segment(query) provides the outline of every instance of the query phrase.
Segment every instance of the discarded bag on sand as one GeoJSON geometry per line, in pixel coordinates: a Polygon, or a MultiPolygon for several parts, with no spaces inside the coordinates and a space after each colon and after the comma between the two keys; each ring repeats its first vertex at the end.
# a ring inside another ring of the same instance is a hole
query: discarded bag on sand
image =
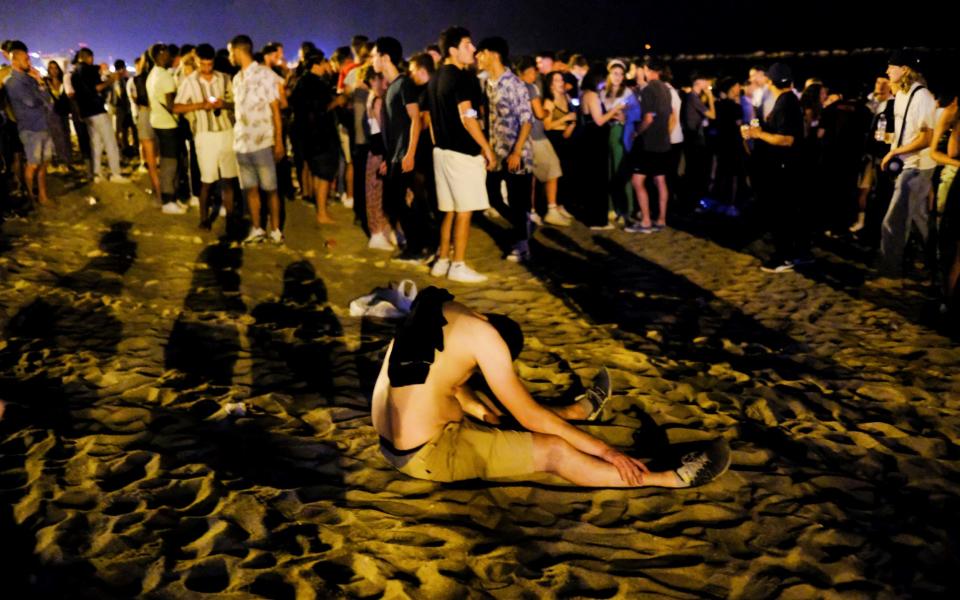
{"type": "Polygon", "coordinates": [[[398,282],[390,282],[387,287],[377,287],[372,292],[351,301],[349,307],[350,315],[356,317],[372,317],[388,319],[397,319],[405,317],[409,314],[411,306],[417,295],[417,286],[412,280],[406,279],[398,282]]]}

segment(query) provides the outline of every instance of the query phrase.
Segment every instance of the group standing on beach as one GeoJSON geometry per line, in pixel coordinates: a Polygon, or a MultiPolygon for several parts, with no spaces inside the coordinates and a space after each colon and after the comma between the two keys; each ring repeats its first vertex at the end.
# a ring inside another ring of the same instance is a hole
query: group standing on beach
{"type": "Polygon", "coordinates": [[[368,235],[370,249],[394,253],[394,260],[431,265],[432,276],[479,284],[487,279],[465,263],[473,212],[506,219],[510,241],[507,261],[532,261],[529,240],[534,225],[569,226],[576,218],[592,229],[648,234],[664,229],[672,212],[756,213],[775,243],[763,271],[780,274],[811,263],[814,234],[848,232],[878,247],[883,275],[902,275],[905,247],[913,229],[924,243],[935,237],[944,309],[956,308],[959,273],[957,194],[952,185],[958,163],[957,95],[947,80],[929,90],[918,54],[895,51],[867,97],[844,96],[813,77],[800,89],[790,68],[782,63],[751,69],[746,80],[691,73],[688,85],[677,85],[669,65],[652,56],[591,64],[583,55],[544,51],[514,59],[504,38],[490,37],[475,44],[468,30],[454,26],[441,33],[439,44],[406,58],[396,38],[358,36],[328,57],[308,41],[301,45],[296,66],[286,64],[283,45],[273,42],[256,51],[249,37],[239,35],[220,51],[209,45],[154,44],[138,58],[134,77],[121,62],[96,65],[92,49],[80,48],[68,69],[51,60],[43,77],[21,41],[4,41],[0,88],[4,169],[0,201],[4,210],[50,202],[45,179],[49,165],[72,170],[72,128],[86,166],[77,176],[103,182],[101,159],[106,154],[111,182],[128,183],[120,164],[139,148],[140,167],[165,214],[180,215],[197,206],[200,228],[209,229],[218,215],[250,221],[244,241],[283,243],[284,201],[299,196],[315,206],[317,224],[332,223],[328,200],[339,197],[368,235]]]}

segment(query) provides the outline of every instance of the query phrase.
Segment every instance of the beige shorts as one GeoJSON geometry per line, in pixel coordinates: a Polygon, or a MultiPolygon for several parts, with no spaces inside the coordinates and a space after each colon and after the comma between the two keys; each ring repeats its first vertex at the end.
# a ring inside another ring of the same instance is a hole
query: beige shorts
{"type": "Polygon", "coordinates": [[[236,155],[233,149],[233,134],[231,130],[215,132],[201,132],[196,134],[195,138],[197,157],[202,182],[208,184],[214,183],[221,179],[234,178],[238,176],[238,167],[236,155]]]}
{"type": "Polygon", "coordinates": [[[337,126],[342,156],[345,164],[351,164],[352,160],[351,156],[349,132],[342,124],[338,124],[337,126]]]}
{"type": "Polygon", "coordinates": [[[529,476],[535,473],[533,450],[533,434],[526,431],[510,431],[493,428],[475,423],[465,418],[461,421],[447,423],[440,432],[415,453],[397,456],[381,444],[381,451],[387,461],[401,472],[418,479],[446,482],[474,479],[494,480],[529,476]]]}
{"type": "Polygon", "coordinates": [[[442,212],[466,212],[487,210],[490,206],[486,188],[486,164],[482,155],[474,156],[446,149],[433,148],[434,171],[436,183],[438,208],[442,212]]]}
{"type": "Polygon", "coordinates": [[[862,168],[858,178],[858,189],[872,189],[876,175],[876,166],[872,160],[862,168]]]}
{"type": "Polygon", "coordinates": [[[551,142],[547,139],[541,139],[539,140],[532,140],[533,152],[533,173],[536,179],[541,182],[546,182],[558,178],[563,175],[560,162],[551,142]]]}

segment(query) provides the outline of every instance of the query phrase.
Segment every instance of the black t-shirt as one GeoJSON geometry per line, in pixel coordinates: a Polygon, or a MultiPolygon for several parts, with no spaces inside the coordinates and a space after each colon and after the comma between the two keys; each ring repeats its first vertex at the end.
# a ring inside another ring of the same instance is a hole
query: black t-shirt
{"type": "Polygon", "coordinates": [[[772,110],[767,118],[761,121],[763,131],[774,134],[792,136],[794,140],[793,146],[773,146],[757,139],[755,146],[762,158],[782,168],[796,166],[800,158],[804,132],[803,112],[798,98],[790,89],[779,95],[772,110]]]}
{"type": "Polygon", "coordinates": [[[428,84],[428,104],[437,147],[474,156],[481,154],[481,148],[467,131],[461,120],[458,103],[469,100],[473,109],[478,111],[481,104],[482,94],[478,79],[471,71],[460,69],[452,65],[443,65],[428,84]]]}
{"type": "Polygon", "coordinates": [[[399,75],[389,86],[385,94],[383,109],[384,113],[383,136],[385,147],[385,159],[390,165],[400,164],[407,151],[410,141],[409,136],[411,120],[407,111],[407,104],[419,104],[419,92],[415,83],[407,76],[399,75]]]}
{"type": "Polygon", "coordinates": [[[724,98],[717,101],[715,105],[717,114],[716,125],[718,141],[723,145],[733,144],[739,146],[742,144],[742,137],[740,131],[744,116],[743,107],[738,101],[730,98],[724,98]]]}
{"type": "Polygon", "coordinates": [[[334,91],[329,82],[309,72],[299,79],[291,95],[289,103],[293,111],[294,131],[302,142],[305,155],[309,157],[339,152],[339,137],[336,126],[336,117],[333,111],[326,110],[334,98],[334,91]]]}
{"type": "Polygon", "coordinates": [[[77,70],[72,74],[71,83],[74,89],[75,97],[81,116],[85,118],[105,113],[104,100],[101,94],[95,88],[102,83],[99,67],[91,64],[80,63],[77,70]]]}
{"type": "Polygon", "coordinates": [[[654,119],[650,126],[641,134],[643,150],[647,152],[667,152],[671,150],[669,127],[669,119],[672,113],[671,98],[670,92],[666,85],[661,80],[653,80],[648,83],[641,93],[641,105],[643,114],[655,113],[654,119]]]}

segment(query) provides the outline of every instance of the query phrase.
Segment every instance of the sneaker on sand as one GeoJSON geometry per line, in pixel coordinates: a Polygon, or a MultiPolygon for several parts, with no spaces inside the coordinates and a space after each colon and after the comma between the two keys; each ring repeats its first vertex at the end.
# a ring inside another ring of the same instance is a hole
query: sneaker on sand
{"type": "Polygon", "coordinates": [[[354,198],[343,194],[342,199],[342,203],[345,208],[352,209],[354,206],[354,198]]]}
{"type": "Polygon", "coordinates": [[[450,269],[450,260],[446,258],[438,258],[431,268],[430,274],[434,277],[446,277],[450,269]]]}
{"type": "Polygon", "coordinates": [[[645,226],[635,223],[624,228],[624,232],[632,233],[651,234],[656,232],[658,230],[653,226],[645,226]]]}
{"type": "Polygon", "coordinates": [[[256,227],[251,227],[248,235],[243,241],[244,244],[261,243],[265,238],[265,232],[262,228],[256,227]]]}
{"type": "Polygon", "coordinates": [[[464,283],[478,283],[485,282],[488,278],[472,269],[463,262],[451,263],[447,276],[452,281],[464,283]]]}
{"type": "Polygon", "coordinates": [[[92,181],[93,184],[99,184],[105,182],[104,177],[98,174],[93,176],[92,181]]]}
{"type": "Polygon", "coordinates": [[[595,225],[588,227],[592,231],[603,231],[612,230],[616,228],[612,223],[608,223],[604,225],[595,225]]]}
{"type": "Polygon", "coordinates": [[[387,251],[394,251],[396,248],[387,238],[383,233],[372,234],[368,242],[368,248],[371,249],[387,251]]]}
{"type": "Polygon", "coordinates": [[[221,218],[225,218],[227,216],[227,212],[225,206],[221,206],[219,210],[219,215],[221,218]]]}
{"type": "Polygon", "coordinates": [[[568,219],[573,220],[574,216],[570,213],[567,210],[564,206],[560,205],[558,205],[557,209],[560,214],[568,219]]]}
{"type": "Polygon", "coordinates": [[[529,221],[537,226],[543,226],[543,220],[538,213],[534,211],[530,211],[528,214],[529,221]]]}
{"type": "Polygon", "coordinates": [[[132,183],[130,179],[121,175],[115,174],[111,175],[109,180],[111,183],[126,184],[132,183]]]}
{"type": "Polygon", "coordinates": [[[191,196],[188,201],[188,206],[191,207],[198,208],[200,204],[200,199],[196,196],[191,196]]]}
{"type": "Polygon", "coordinates": [[[726,441],[721,438],[713,441],[709,447],[702,451],[690,453],[683,457],[682,464],[676,471],[677,476],[686,487],[696,487],[709,482],[726,472],[729,467],[731,460],[730,450],[726,441]]]}
{"type": "Polygon", "coordinates": [[[274,243],[279,245],[284,243],[285,239],[282,232],[278,229],[274,229],[269,233],[269,237],[270,241],[274,243]]]}
{"type": "Polygon", "coordinates": [[[161,208],[163,214],[174,215],[182,215],[187,212],[185,208],[179,204],[175,202],[168,202],[163,204],[162,209],[161,208]]]}
{"type": "Polygon", "coordinates": [[[582,395],[577,397],[577,402],[585,398],[591,403],[591,412],[586,418],[587,421],[596,421],[600,416],[605,405],[612,394],[612,382],[609,373],[605,367],[602,367],[590,387],[582,395]]]}
{"type": "Polygon", "coordinates": [[[408,248],[397,255],[391,258],[392,261],[402,263],[418,265],[428,265],[434,259],[434,254],[428,250],[421,250],[419,251],[408,248]]]}
{"type": "Polygon", "coordinates": [[[795,265],[793,261],[788,260],[780,262],[770,261],[765,263],[760,267],[761,271],[768,273],[784,273],[794,271],[795,265]]]}
{"type": "Polygon", "coordinates": [[[571,220],[567,217],[564,216],[558,207],[550,207],[547,212],[543,220],[546,224],[562,227],[566,227],[571,225],[571,220]]]}

